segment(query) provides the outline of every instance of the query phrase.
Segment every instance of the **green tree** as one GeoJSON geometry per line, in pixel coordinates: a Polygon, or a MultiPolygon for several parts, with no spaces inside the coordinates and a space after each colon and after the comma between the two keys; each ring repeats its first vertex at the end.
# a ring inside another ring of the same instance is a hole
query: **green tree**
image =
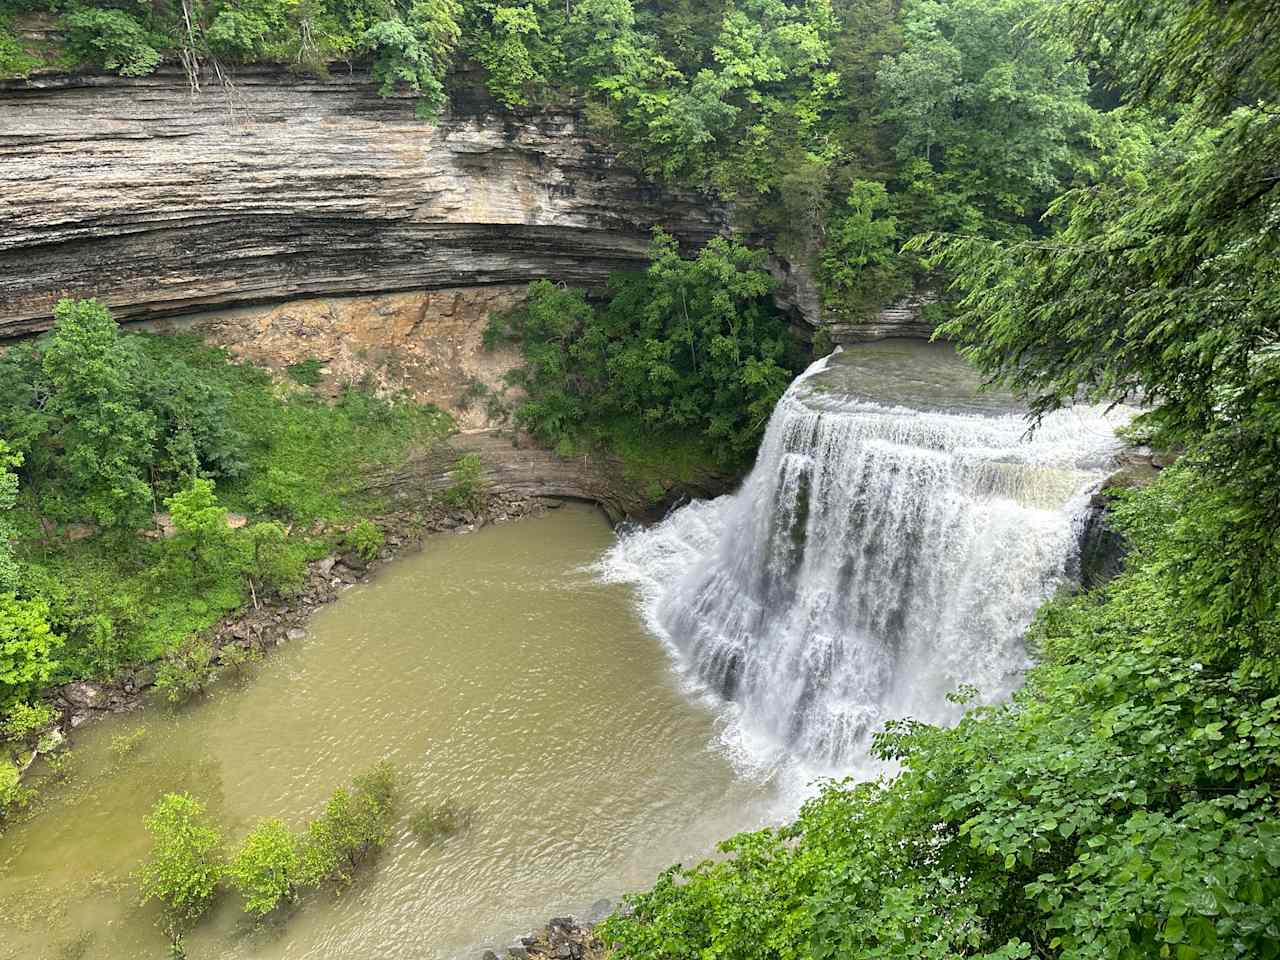
{"type": "Polygon", "coordinates": [[[233,856],[227,868],[227,875],[233,886],[244,897],[246,910],[253,914],[264,915],[277,907],[281,901],[290,898],[295,891],[300,860],[299,839],[278,819],[267,819],[259,822],[244,840],[233,856]]]}
{"type": "Polygon", "coordinates": [[[77,6],[63,18],[62,23],[67,32],[66,46],[69,55],[78,61],[92,64],[125,76],[144,76],[153,72],[162,60],[162,52],[171,45],[166,38],[149,30],[126,10],[93,6],[77,6]]]}
{"type": "Polygon", "coordinates": [[[418,95],[418,116],[429,118],[438,114],[447,100],[443,82],[460,35],[459,17],[462,9],[456,0],[412,0],[406,5],[392,5],[391,16],[373,23],[361,38],[361,46],[373,55],[373,77],[384,97],[403,87],[418,95]]]}
{"type": "Polygon", "coordinates": [[[229,525],[226,509],[218,501],[212,481],[198,477],[191,480],[191,485],[166,500],[174,527],[174,533],[165,546],[175,575],[188,578],[201,585],[223,581],[238,574],[243,552],[242,545],[229,525]]]}
{"type": "Polygon", "coordinates": [[[139,524],[151,512],[152,496],[143,472],[150,461],[157,429],[154,415],[141,408],[135,387],[139,362],[137,353],[121,340],[116,323],[97,300],[63,300],[54,307],[55,326],[42,351],[40,364],[49,389],[42,411],[56,423],[49,441],[61,452],[60,468],[82,508],[101,524],[116,527],[139,524]]]}
{"type": "Polygon", "coordinates": [[[144,820],[144,824],[152,839],[151,854],[138,875],[143,904],[157,900],[163,909],[162,928],[176,942],[204,913],[211,903],[226,869],[223,853],[223,841],[217,829],[208,822],[203,804],[186,794],[169,793],[161,797],[144,820]]]}
{"type": "Polygon", "coordinates": [[[855,180],[841,214],[833,219],[822,251],[819,272],[825,298],[829,306],[844,313],[877,307],[890,295],[900,289],[896,244],[898,230],[896,218],[889,214],[891,203],[885,186],[873,181],[855,180]]]}
{"type": "Polygon", "coordinates": [[[310,822],[301,840],[298,882],[304,886],[318,886],[330,880],[348,882],[360,861],[373,850],[384,845],[389,837],[391,820],[394,810],[395,772],[385,760],[368,772],[356,778],[351,789],[340,788],[333,793],[320,817],[310,822]]]}
{"type": "Polygon", "coordinates": [[[549,79],[547,57],[548,45],[544,43],[542,20],[534,3],[508,4],[480,0],[469,5],[469,17],[466,46],[467,53],[486,69],[486,86],[496,99],[510,107],[528,103],[531,90],[546,84],[549,79]]]}
{"type": "Polygon", "coordinates": [[[0,593],[0,707],[38,692],[51,677],[58,665],[57,654],[64,641],[63,637],[54,632],[49,622],[50,611],[47,603],[43,598],[18,599],[13,593],[0,593]]]}
{"type": "Polygon", "coordinates": [[[16,532],[10,516],[17,502],[18,488],[18,478],[14,470],[22,464],[23,458],[20,453],[13,452],[4,440],[0,438],[0,594],[16,592],[19,584],[19,568],[13,549],[16,532]]]}
{"type": "Polygon", "coordinates": [[[598,313],[579,294],[543,281],[531,285],[527,305],[495,322],[487,335],[488,343],[504,337],[521,341],[525,365],[512,376],[528,395],[516,411],[516,420],[540,438],[566,452],[595,436],[650,433],[699,436],[721,462],[734,463],[747,456],[791,376],[787,367],[785,322],[767,300],[775,282],[763,268],[763,255],[729,239],[714,238],[692,259],[682,258],[674,238],[656,230],[649,270],[642,276],[619,276],[612,279],[610,304],[598,313]]]}
{"type": "Polygon", "coordinates": [[[1088,77],[1084,66],[1073,62],[1072,43],[1058,33],[1036,29],[1036,20],[1050,8],[1044,0],[911,0],[903,5],[903,50],[885,63],[879,72],[885,119],[897,127],[903,211],[920,226],[994,234],[1031,227],[1056,192],[1086,163],[1085,153],[1096,119],[1088,100],[1088,77]]]}

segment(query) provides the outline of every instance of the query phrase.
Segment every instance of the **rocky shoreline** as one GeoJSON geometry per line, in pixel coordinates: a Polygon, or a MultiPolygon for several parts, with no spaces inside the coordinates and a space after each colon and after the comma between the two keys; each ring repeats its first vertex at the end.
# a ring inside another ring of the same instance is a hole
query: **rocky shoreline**
{"type": "MultiPolygon", "coordinates": [[[[422,549],[430,536],[471,532],[489,524],[538,515],[562,505],[561,501],[492,492],[478,510],[458,509],[434,502],[373,517],[386,541],[378,556],[368,562],[353,552],[335,553],[309,563],[306,584],[296,596],[259,598],[209,628],[207,634],[214,649],[214,664],[222,660],[222,651],[232,647],[264,653],[284,643],[304,639],[311,614],[335,600],[351,585],[367,582],[376,571],[404,555],[422,549]]],[[[62,736],[55,738],[55,747],[61,747],[70,732],[97,717],[139,709],[156,678],[156,664],[141,664],[105,681],[75,681],[58,688],[49,700],[60,716],[57,727],[62,736]]],[[[317,533],[334,532],[320,528],[317,533]]]]}
{"type": "MultiPolygon", "coordinates": [[[[581,922],[572,916],[554,918],[542,929],[521,938],[506,949],[505,960],[601,960],[608,952],[605,946],[594,934],[595,925],[613,911],[613,904],[607,900],[600,900],[592,907],[590,920],[581,922]]],[[[491,949],[482,953],[481,960],[503,960],[499,953],[491,949]]]]}

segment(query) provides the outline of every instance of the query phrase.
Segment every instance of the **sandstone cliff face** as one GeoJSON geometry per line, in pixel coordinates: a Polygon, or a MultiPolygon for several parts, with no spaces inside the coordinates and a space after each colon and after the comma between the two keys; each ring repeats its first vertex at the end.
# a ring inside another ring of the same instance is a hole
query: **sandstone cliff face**
{"type": "Polygon", "coordinates": [[[480,99],[455,103],[450,116],[433,125],[415,119],[411,98],[380,98],[365,75],[302,78],[271,70],[241,71],[231,92],[213,85],[192,96],[182,73],[171,69],[143,79],[76,76],[0,83],[0,337],[44,329],[53,303],[61,295],[98,295],[124,320],[326,295],[522,284],[545,275],[572,284],[598,285],[614,270],[643,263],[652,226],[660,225],[692,245],[726,228],[726,209],[700,195],[658,189],[593,143],[573,111],[499,112],[480,99]]]}

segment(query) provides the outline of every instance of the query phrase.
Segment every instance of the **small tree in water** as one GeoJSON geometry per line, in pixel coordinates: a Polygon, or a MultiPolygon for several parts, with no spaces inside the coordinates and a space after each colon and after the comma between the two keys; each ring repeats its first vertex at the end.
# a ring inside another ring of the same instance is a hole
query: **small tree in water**
{"type": "Polygon", "coordinates": [[[158,801],[143,823],[152,837],[152,853],[138,874],[143,904],[158,900],[162,909],[161,926],[178,951],[183,936],[205,912],[212,901],[226,869],[223,853],[223,841],[217,829],[207,821],[203,804],[186,794],[166,794],[158,801]]]}
{"type": "Polygon", "coordinates": [[[247,912],[261,916],[276,908],[282,900],[292,897],[297,885],[300,862],[299,839],[278,819],[268,819],[260,822],[245,839],[234,856],[227,871],[231,883],[244,897],[247,912]]]}

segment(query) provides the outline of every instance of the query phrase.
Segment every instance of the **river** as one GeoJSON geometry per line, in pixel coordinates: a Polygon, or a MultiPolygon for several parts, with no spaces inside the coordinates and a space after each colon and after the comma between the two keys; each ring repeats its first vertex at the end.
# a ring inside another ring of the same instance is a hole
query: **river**
{"type": "Polygon", "coordinates": [[[242,919],[235,896],[228,894],[188,941],[189,957],[377,960],[476,957],[563,912],[584,913],[596,899],[647,886],[664,866],[709,853],[715,841],[768,818],[773,792],[758,779],[738,775],[718,749],[718,717],[712,705],[684,695],[662,648],[644,628],[627,586],[602,584],[589,568],[614,540],[598,510],[572,504],[545,516],[434,539],[317,614],[306,639],[276,650],[244,680],[221,683],[204,701],[176,710],[157,706],[77,732],[72,780],[34,821],[10,829],[0,842],[0,957],[121,960],[168,955],[151,910],[139,908],[130,875],[147,851],[142,816],[163,792],[183,789],[204,800],[230,837],[237,839],[260,817],[281,817],[296,827],[316,814],[332,790],[383,756],[401,773],[403,811],[449,797],[475,812],[470,829],[425,849],[401,820],[388,847],[344,892],[307,897],[288,917],[257,929],[242,919]],[[110,741],[144,727],[136,751],[117,759],[110,741]]]}

